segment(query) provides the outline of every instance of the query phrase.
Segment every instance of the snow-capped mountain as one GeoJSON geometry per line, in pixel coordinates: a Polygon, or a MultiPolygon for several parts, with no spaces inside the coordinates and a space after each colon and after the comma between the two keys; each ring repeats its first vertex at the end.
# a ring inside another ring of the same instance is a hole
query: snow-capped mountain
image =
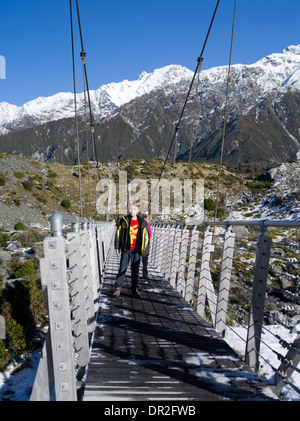
{"type": "MultiPolygon", "coordinates": [[[[296,158],[300,146],[299,118],[300,78],[300,45],[288,47],[280,53],[273,53],[250,65],[236,64],[231,67],[229,99],[228,103],[225,154],[226,162],[247,162],[267,160],[274,163],[296,158]]],[[[134,81],[125,80],[119,83],[110,83],[90,92],[90,96],[95,119],[99,124],[95,130],[101,151],[101,159],[106,160],[124,157],[143,157],[164,156],[174,132],[174,126],[178,120],[193,75],[192,71],[179,65],[170,65],[149,73],[144,72],[134,81]]],[[[0,135],[0,151],[26,154],[43,160],[54,159],[73,162],[75,158],[69,150],[73,150],[74,132],[72,128],[74,113],[74,98],[72,93],[60,93],[47,98],[39,98],[29,102],[20,107],[5,103],[0,103],[0,135]],[[25,149],[28,132],[22,129],[35,128],[31,133],[31,144],[25,149]]],[[[200,75],[197,106],[197,114],[192,154],[194,160],[204,160],[217,161],[220,148],[226,90],[228,66],[221,66],[202,71],[200,75]]],[[[177,157],[186,160],[189,154],[196,87],[195,83],[188,102],[180,130],[177,157]]],[[[84,94],[77,95],[79,113],[84,114],[84,94]]]]}
{"type": "MultiPolygon", "coordinates": [[[[152,73],[143,72],[135,81],[131,81],[125,80],[119,83],[111,83],[102,86],[98,89],[94,91],[90,91],[90,97],[93,111],[97,117],[104,118],[111,117],[118,108],[136,98],[161,88],[172,91],[175,86],[185,81],[191,80],[193,73],[189,70],[181,66],[171,65],[156,70],[152,73]]],[[[40,125],[48,122],[67,118],[74,117],[74,93],[59,93],[49,97],[41,97],[26,103],[20,107],[4,102],[0,103],[0,134],[4,134],[9,132],[40,125]]],[[[84,109],[84,93],[77,94],[78,108],[83,115],[84,109]]]]}

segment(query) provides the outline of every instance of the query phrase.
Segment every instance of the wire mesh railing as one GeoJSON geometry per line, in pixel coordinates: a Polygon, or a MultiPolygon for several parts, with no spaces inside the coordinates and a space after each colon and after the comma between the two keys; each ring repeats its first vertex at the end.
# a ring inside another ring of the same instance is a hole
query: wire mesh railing
{"type": "Polygon", "coordinates": [[[108,252],[115,228],[115,224],[88,220],[74,216],[64,216],[60,213],[52,214],[51,223],[51,229],[53,236],[44,239],[44,256],[40,261],[41,282],[48,308],[49,326],[31,395],[31,401],[76,401],[78,392],[77,384],[89,362],[90,356],[89,350],[92,337],[96,324],[95,316],[97,312],[100,293],[100,288],[108,252]]]}
{"type": "Polygon", "coordinates": [[[226,338],[226,332],[231,331],[242,345],[239,349],[240,356],[257,372],[262,374],[261,368],[268,365],[272,373],[267,380],[278,397],[284,386],[289,385],[295,392],[300,394],[299,386],[292,380],[299,375],[299,364],[300,302],[299,296],[300,262],[299,221],[244,221],[220,221],[192,223],[157,223],[152,225],[153,236],[150,255],[151,262],[198,313],[214,326],[226,338]],[[266,348],[276,356],[277,364],[265,357],[261,350],[266,348]],[[274,327],[282,326],[288,334],[282,337],[274,327]],[[265,340],[270,334],[276,342],[265,340]]]}

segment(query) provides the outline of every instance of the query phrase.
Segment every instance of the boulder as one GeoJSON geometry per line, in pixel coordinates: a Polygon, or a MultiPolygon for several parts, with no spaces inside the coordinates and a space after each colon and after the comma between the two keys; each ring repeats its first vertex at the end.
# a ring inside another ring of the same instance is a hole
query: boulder
{"type": "Polygon", "coordinates": [[[0,260],[1,264],[10,263],[11,261],[11,253],[8,251],[1,251],[0,249],[0,260]]]}
{"type": "Polygon", "coordinates": [[[33,245],[31,249],[36,258],[38,258],[39,259],[44,257],[44,246],[43,242],[38,242],[33,245]]]}
{"type": "Polygon", "coordinates": [[[274,180],[276,176],[278,171],[278,167],[274,168],[271,168],[271,169],[267,171],[266,176],[266,180],[270,181],[274,181],[274,180]]]}

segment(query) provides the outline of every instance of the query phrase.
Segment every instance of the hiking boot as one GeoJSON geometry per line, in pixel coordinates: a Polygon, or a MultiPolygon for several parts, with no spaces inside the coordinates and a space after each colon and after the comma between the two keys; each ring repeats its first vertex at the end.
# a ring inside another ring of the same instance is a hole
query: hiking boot
{"type": "Polygon", "coordinates": [[[138,290],[139,289],[134,289],[136,290],[132,290],[132,297],[137,298],[141,298],[141,296],[138,290]]]}
{"type": "Polygon", "coordinates": [[[113,294],[114,296],[119,297],[121,292],[121,289],[120,288],[116,288],[116,289],[113,294]]]}

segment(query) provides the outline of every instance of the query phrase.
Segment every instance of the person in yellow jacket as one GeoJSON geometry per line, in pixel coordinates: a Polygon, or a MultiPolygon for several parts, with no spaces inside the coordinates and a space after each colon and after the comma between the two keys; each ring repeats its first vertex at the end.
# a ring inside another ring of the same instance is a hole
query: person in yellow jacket
{"type": "Polygon", "coordinates": [[[130,261],[131,263],[132,279],[132,285],[131,285],[133,297],[141,298],[138,288],[139,276],[139,267],[141,256],[147,255],[149,252],[149,236],[148,225],[144,219],[138,215],[140,208],[140,202],[131,202],[129,205],[129,214],[120,218],[117,225],[115,240],[115,247],[118,257],[121,253],[121,257],[119,269],[115,283],[115,288],[114,296],[119,296],[124,282],[126,271],[130,261]]]}

